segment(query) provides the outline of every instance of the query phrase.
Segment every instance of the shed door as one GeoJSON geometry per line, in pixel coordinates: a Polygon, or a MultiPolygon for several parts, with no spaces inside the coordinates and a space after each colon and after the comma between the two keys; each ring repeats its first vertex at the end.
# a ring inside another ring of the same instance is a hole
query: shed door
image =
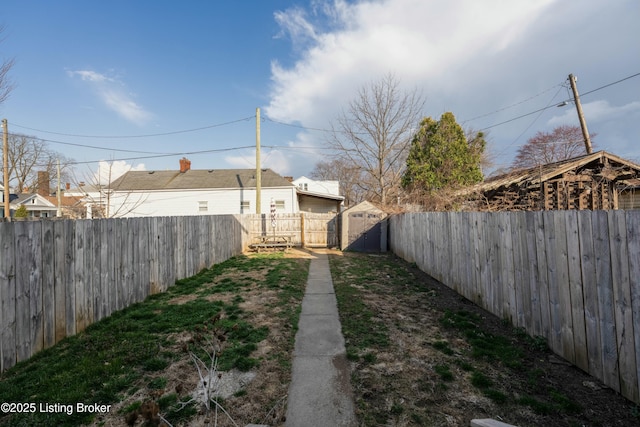
{"type": "Polygon", "coordinates": [[[374,252],[380,251],[381,235],[381,222],[382,214],[366,212],[354,212],[349,214],[348,233],[348,237],[349,241],[348,248],[355,251],[374,252]]]}

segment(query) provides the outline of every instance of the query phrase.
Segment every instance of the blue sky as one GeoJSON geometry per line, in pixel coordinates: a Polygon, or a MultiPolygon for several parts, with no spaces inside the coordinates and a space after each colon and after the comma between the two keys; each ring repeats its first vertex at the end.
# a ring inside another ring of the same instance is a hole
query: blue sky
{"type": "Polygon", "coordinates": [[[406,90],[418,89],[426,98],[424,116],[437,117],[450,110],[464,126],[488,130],[489,148],[497,168],[509,166],[518,147],[537,131],[549,131],[559,124],[578,124],[575,106],[543,109],[571,98],[567,84],[568,73],[576,74],[589,131],[596,134],[595,147],[640,162],[640,75],[601,89],[599,88],[640,73],[640,3],[636,0],[484,0],[286,1],[164,1],[160,0],[60,1],[4,1],[0,19],[5,29],[0,47],[0,59],[16,58],[11,77],[17,87],[0,109],[0,116],[8,119],[10,132],[28,134],[48,141],[50,148],[76,161],[76,176],[90,176],[101,161],[114,161],[114,173],[127,168],[152,170],[177,169],[180,157],[188,156],[194,169],[255,167],[255,111],[261,107],[262,166],[296,177],[309,174],[316,162],[327,154],[325,130],[353,97],[357,89],[392,72],[406,90]]]}

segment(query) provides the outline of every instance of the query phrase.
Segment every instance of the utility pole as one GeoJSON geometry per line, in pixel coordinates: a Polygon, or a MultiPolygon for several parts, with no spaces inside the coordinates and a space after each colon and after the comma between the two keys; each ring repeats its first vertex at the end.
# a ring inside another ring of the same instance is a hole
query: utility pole
{"type": "Polygon", "coordinates": [[[260,110],[259,106],[256,110],[256,214],[261,214],[261,172],[260,149],[260,110]]]}
{"type": "Polygon", "coordinates": [[[576,84],[577,79],[573,74],[569,74],[569,79],[573,94],[582,131],[586,150],[587,154],[592,154],[592,149],[591,142],[585,119],[583,113],[578,92],[576,84]]]}
{"type": "Polygon", "coordinates": [[[58,182],[56,194],[57,196],[57,215],[55,215],[59,218],[62,217],[61,200],[61,184],[60,161],[58,157],[57,162],[57,182],[58,182]]]}
{"type": "Polygon", "coordinates": [[[9,177],[8,154],[8,128],[7,119],[2,119],[3,135],[3,175],[4,197],[4,217],[10,222],[10,200],[9,177]]]}

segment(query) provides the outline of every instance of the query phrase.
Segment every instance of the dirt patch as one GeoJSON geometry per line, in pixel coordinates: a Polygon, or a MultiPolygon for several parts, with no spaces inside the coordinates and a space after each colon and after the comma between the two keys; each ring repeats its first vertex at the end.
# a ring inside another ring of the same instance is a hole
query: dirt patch
{"type": "MultiPolygon", "coordinates": [[[[330,257],[336,290],[343,286],[355,289],[371,315],[370,323],[380,330],[386,331],[387,342],[383,345],[352,349],[356,339],[346,338],[348,352],[352,361],[352,381],[360,425],[428,426],[468,426],[472,418],[492,418],[523,427],[530,426],[623,426],[640,425],[639,408],[595,379],[549,352],[540,340],[528,337],[457,294],[416,268],[391,255],[368,255],[349,253],[336,253],[330,257]],[[491,348],[481,349],[483,343],[489,343],[491,348]],[[498,348],[505,348],[505,354],[498,354],[498,348]]],[[[350,315],[341,309],[341,317],[350,315]]]]}

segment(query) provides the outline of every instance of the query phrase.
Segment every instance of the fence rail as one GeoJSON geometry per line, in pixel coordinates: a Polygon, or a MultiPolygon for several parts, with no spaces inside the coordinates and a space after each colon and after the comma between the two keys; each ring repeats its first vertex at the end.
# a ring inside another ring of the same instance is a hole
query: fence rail
{"type": "Polygon", "coordinates": [[[84,330],[90,324],[145,298],[150,294],[164,291],[178,279],[193,275],[202,269],[223,261],[243,251],[243,232],[239,216],[222,215],[218,216],[164,217],[118,219],[6,222],[0,224],[0,372],[31,356],[40,350],[51,346],[63,338],[84,330]]]}
{"type": "Polygon", "coordinates": [[[424,271],[478,305],[524,329],[532,336],[544,336],[553,351],[600,380],[633,402],[640,403],[640,211],[619,211],[567,211],[472,213],[416,213],[393,216],[390,220],[390,247],[397,255],[410,262],[414,262],[424,271]]]}

